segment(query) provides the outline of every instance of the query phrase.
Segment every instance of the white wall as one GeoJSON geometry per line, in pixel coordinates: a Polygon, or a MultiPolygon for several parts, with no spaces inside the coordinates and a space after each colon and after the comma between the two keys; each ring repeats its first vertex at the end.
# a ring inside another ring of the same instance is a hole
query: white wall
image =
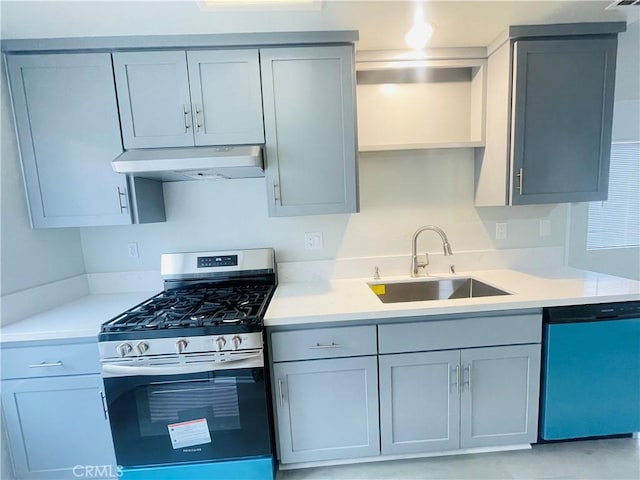
{"type": "MultiPolygon", "coordinates": [[[[640,56],[637,51],[640,44],[640,20],[628,26],[627,32],[620,34],[617,62],[613,133],[613,141],[626,142],[631,141],[640,142],[640,56]]],[[[640,280],[640,247],[631,247],[614,249],[586,250],[586,239],[588,223],[588,203],[571,204],[567,262],[570,266],[640,280]]]]}
{"type": "MultiPolygon", "coordinates": [[[[278,261],[292,261],[406,254],[410,253],[410,237],[418,226],[430,223],[437,224],[447,232],[454,251],[564,245],[566,210],[564,206],[548,206],[478,209],[473,208],[473,155],[471,149],[391,153],[369,153],[360,156],[360,190],[361,212],[357,214],[275,218],[267,217],[266,188],[264,178],[223,181],[178,182],[165,184],[167,223],[134,226],[82,228],[81,233],[87,272],[95,272],[158,269],[160,253],[211,249],[275,247],[278,261]],[[323,232],[325,247],[321,250],[304,250],[304,232],[323,232]],[[509,224],[509,238],[498,243],[493,238],[496,220],[509,224]],[[539,239],[539,221],[543,217],[551,219],[553,235],[539,239]],[[141,258],[134,260],[127,257],[127,242],[137,242],[141,258]]],[[[421,247],[436,252],[442,251],[438,237],[421,239],[421,247]]]]}
{"type": "Polygon", "coordinates": [[[52,229],[31,229],[29,220],[11,107],[3,61],[0,76],[1,98],[0,103],[1,127],[0,204],[0,248],[1,262],[0,295],[4,295],[84,273],[84,265],[79,230],[74,228],[52,229]]]}
{"type": "MultiPolygon", "coordinates": [[[[470,150],[367,154],[360,158],[361,214],[286,218],[267,217],[264,179],[223,182],[185,182],[165,185],[168,219],[165,224],[74,229],[29,230],[12,129],[9,125],[5,85],[3,76],[2,141],[2,294],[83,272],[83,258],[88,272],[158,269],[160,253],[173,251],[270,246],[277,248],[279,260],[331,259],[372,255],[408,254],[410,234],[421,224],[436,223],[448,232],[454,251],[564,245],[567,206],[548,206],[474,209],[472,201],[473,164],[470,150]],[[303,234],[314,230],[324,233],[325,248],[317,251],[303,250],[303,234]],[[509,238],[505,241],[494,241],[495,222],[508,222],[509,238]],[[551,219],[552,236],[539,238],[539,219],[551,219]],[[127,242],[139,243],[140,259],[127,259],[127,242]]],[[[411,18],[410,2],[324,2],[321,10],[230,12],[202,10],[198,2],[154,2],[115,2],[26,2],[2,1],[2,38],[101,35],[203,33],[321,29],[360,29],[359,50],[403,48],[404,32],[411,18]]],[[[429,2],[428,14],[437,20],[432,47],[486,45],[508,24],[620,19],[621,12],[603,11],[603,2],[557,2],[429,2]]],[[[427,249],[439,251],[438,239],[425,237],[427,249]]]]}
{"type": "MultiPolygon", "coordinates": [[[[415,2],[411,0],[321,0],[318,9],[296,9],[295,5],[285,3],[286,7],[267,9],[252,6],[242,9],[217,9],[204,7],[204,0],[155,1],[143,0],[76,0],[66,1],[2,0],[2,38],[20,38],[209,33],[240,33],[244,32],[355,29],[360,31],[359,50],[405,49],[404,37],[412,22],[415,2]]],[[[620,11],[603,9],[611,2],[588,0],[564,0],[436,1],[431,0],[420,2],[428,19],[434,23],[434,33],[429,43],[429,47],[454,47],[487,46],[509,25],[590,21],[613,21],[623,19],[625,15],[620,11]]]]}

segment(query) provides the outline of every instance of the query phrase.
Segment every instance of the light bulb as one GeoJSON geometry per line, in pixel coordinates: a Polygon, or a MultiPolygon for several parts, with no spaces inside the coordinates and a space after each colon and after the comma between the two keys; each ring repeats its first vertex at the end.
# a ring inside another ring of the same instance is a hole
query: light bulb
{"type": "Polygon", "coordinates": [[[405,40],[408,46],[415,50],[423,49],[433,33],[433,28],[429,23],[415,19],[416,21],[406,35],[405,40]]]}
{"type": "Polygon", "coordinates": [[[397,89],[397,85],[393,84],[381,84],[379,87],[380,91],[385,95],[392,95],[397,89]]]}

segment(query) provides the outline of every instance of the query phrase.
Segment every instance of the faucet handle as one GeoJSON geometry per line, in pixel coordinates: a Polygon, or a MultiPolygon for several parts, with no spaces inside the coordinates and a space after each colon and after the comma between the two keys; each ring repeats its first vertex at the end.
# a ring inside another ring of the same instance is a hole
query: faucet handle
{"type": "Polygon", "coordinates": [[[378,266],[375,266],[374,269],[374,274],[373,276],[374,280],[379,280],[380,278],[380,271],[378,266]]]}

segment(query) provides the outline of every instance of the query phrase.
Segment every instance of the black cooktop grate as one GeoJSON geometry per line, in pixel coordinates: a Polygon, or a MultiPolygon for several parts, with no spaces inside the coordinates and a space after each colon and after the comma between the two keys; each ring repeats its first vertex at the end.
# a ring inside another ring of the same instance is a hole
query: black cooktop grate
{"type": "Polygon", "coordinates": [[[257,283],[243,284],[203,284],[199,284],[170,290],[166,290],[102,325],[102,333],[129,332],[149,332],[153,331],[203,327],[210,331],[220,327],[239,326],[243,330],[248,329],[252,330],[261,327],[265,309],[275,288],[272,284],[257,283]]]}

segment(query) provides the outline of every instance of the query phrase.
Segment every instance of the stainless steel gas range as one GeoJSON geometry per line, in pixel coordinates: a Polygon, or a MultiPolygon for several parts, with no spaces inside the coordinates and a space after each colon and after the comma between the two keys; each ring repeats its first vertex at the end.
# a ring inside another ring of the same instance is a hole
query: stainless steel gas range
{"type": "Polygon", "coordinates": [[[274,470],[268,379],[263,347],[263,317],[276,286],[276,273],[273,249],[162,254],[161,271],[165,285],[164,291],[102,325],[99,342],[106,398],[117,461],[125,480],[172,478],[208,479],[223,478],[272,479],[274,470]]]}

